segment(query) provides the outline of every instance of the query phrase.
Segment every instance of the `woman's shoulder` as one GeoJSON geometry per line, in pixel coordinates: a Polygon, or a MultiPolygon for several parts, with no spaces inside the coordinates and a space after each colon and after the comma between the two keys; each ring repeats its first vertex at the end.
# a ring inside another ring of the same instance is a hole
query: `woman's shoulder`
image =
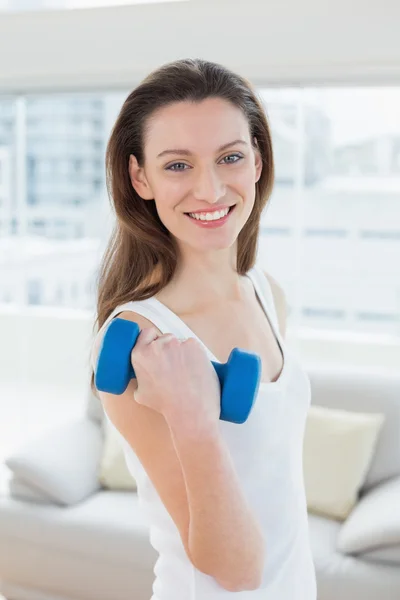
{"type": "Polygon", "coordinates": [[[138,324],[140,329],[141,330],[145,328],[155,328],[160,336],[162,333],[154,323],[150,319],[145,317],[140,312],[136,312],[137,307],[133,306],[131,307],[125,307],[122,311],[117,313],[114,317],[120,318],[134,322],[138,324]]]}
{"type": "Polygon", "coordinates": [[[141,306],[138,302],[128,302],[115,307],[105,320],[103,324],[99,327],[93,338],[92,344],[91,359],[92,366],[97,363],[98,355],[106,332],[110,324],[115,318],[119,318],[134,322],[138,324],[140,330],[147,328],[155,328],[160,336],[161,332],[152,320],[150,320],[150,315],[144,316],[141,306]]]}
{"type": "Polygon", "coordinates": [[[138,323],[140,329],[154,327],[161,334],[159,330],[152,319],[152,312],[149,307],[145,302],[134,301],[130,301],[115,307],[97,333],[98,337],[101,333],[103,336],[105,331],[113,319],[118,318],[138,323]]]}

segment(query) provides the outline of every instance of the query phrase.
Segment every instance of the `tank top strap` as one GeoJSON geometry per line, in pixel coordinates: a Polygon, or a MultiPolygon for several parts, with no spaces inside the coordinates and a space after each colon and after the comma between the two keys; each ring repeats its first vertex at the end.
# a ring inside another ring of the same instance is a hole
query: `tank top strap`
{"type": "Polygon", "coordinates": [[[169,310],[162,303],[158,302],[153,298],[147,298],[149,299],[128,302],[115,308],[108,318],[104,325],[108,324],[111,320],[120,314],[121,312],[128,311],[136,312],[153,323],[162,333],[172,333],[178,337],[182,336],[183,332],[177,321],[171,318],[169,310]]]}
{"type": "Polygon", "coordinates": [[[179,318],[172,319],[167,308],[153,298],[137,301],[130,301],[123,304],[119,305],[114,309],[94,336],[90,358],[92,368],[95,369],[95,357],[98,351],[106,330],[111,321],[121,313],[127,311],[131,311],[139,314],[150,321],[163,333],[172,333],[178,337],[184,337],[183,328],[179,327],[179,318]]]}
{"type": "Polygon", "coordinates": [[[247,274],[252,280],[259,295],[261,295],[269,310],[268,315],[273,324],[276,333],[280,338],[280,331],[279,322],[272,290],[270,282],[263,270],[257,263],[256,265],[249,270],[247,274]]]}

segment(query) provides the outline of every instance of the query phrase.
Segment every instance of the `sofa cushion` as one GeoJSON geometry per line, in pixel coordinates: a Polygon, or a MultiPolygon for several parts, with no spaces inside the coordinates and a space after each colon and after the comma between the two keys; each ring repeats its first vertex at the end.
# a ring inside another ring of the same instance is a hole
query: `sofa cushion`
{"type": "Polygon", "coordinates": [[[400,474],[400,375],[390,371],[336,367],[315,367],[308,369],[312,393],[312,404],[354,411],[377,413],[384,412],[386,417],[378,442],[374,456],[363,487],[365,491],[369,489],[381,481],[400,474]]]}
{"type": "Polygon", "coordinates": [[[341,520],[346,518],[356,504],[359,491],[363,484],[375,450],[384,419],[384,414],[363,413],[312,405],[308,413],[304,438],[303,459],[304,477],[308,510],[341,520]]]}
{"type": "Polygon", "coordinates": [[[103,408],[101,402],[97,395],[95,395],[91,388],[90,389],[90,385],[87,391],[86,408],[86,416],[90,419],[97,423],[102,424],[104,415],[103,408]]]}
{"type": "Polygon", "coordinates": [[[99,480],[103,487],[112,490],[128,490],[135,491],[137,487],[135,479],[130,472],[126,462],[124,450],[121,444],[121,438],[119,433],[111,423],[107,417],[103,422],[104,437],[102,453],[99,468],[99,480]]]}
{"type": "Polygon", "coordinates": [[[317,579],[318,598],[322,600],[375,600],[379,598],[383,600],[392,600],[400,598],[400,569],[396,566],[368,561],[361,557],[342,554],[337,548],[337,537],[341,526],[339,522],[317,515],[309,514],[309,527],[311,544],[317,579]]]}
{"type": "Polygon", "coordinates": [[[400,477],[397,477],[372,489],[362,497],[351,514],[341,527],[338,537],[338,548],[341,552],[349,554],[358,554],[381,549],[387,547],[400,546],[400,477]]]}
{"type": "Polygon", "coordinates": [[[30,501],[48,504],[52,504],[53,503],[52,499],[40,490],[36,488],[31,484],[27,484],[24,480],[17,476],[13,473],[8,481],[8,490],[12,497],[30,501]]]}
{"type": "Polygon", "coordinates": [[[101,600],[131,600],[135,598],[151,598],[151,584],[154,578],[153,569],[157,554],[150,544],[147,524],[138,506],[138,495],[131,492],[116,492],[103,490],[81,503],[67,507],[24,502],[7,497],[0,498],[0,571],[2,579],[62,596],[81,599],[94,598],[101,600]]]}
{"type": "Polygon", "coordinates": [[[63,505],[71,505],[81,501],[98,490],[100,486],[98,479],[98,467],[102,444],[102,432],[100,426],[86,418],[70,421],[55,428],[28,442],[14,451],[5,461],[8,468],[20,479],[57,503],[63,505]]]}
{"type": "Polygon", "coordinates": [[[70,507],[59,507],[55,505],[34,504],[7,498],[0,498],[0,517],[1,537],[18,537],[29,545],[36,545],[55,550],[61,548],[66,552],[72,552],[82,556],[89,555],[94,559],[124,562],[146,566],[150,557],[155,558],[148,540],[149,533],[147,524],[139,507],[137,494],[130,492],[118,492],[103,490],[81,503],[70,507]]]}
{"type": "Polygon", "coordinates": [[[400,566],[400,544],[392,547],[379,548],[370,552],[366,552],[362,554],[362,559],[368,561],[390,565],[398,567],[400,566]]]}

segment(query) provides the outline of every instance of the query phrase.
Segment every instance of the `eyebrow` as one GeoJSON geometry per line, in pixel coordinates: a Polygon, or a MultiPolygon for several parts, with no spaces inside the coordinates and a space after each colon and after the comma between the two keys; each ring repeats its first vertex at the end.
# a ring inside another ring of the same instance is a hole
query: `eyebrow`
{"type": "MultiPolygon", "coordinates": [[[[172,154],[176,154],[180,155],[191,156],[192,154],[193,153],[186,149],[168,149],[161,152],[161,153],[157,155],[157,158],[172,154]]],[[[238,139],[223,145],[222,146],[218,148],[217,152],[220,152],[228,148],[233,145],[241,144],[246,146],[249,144],[243,140],[238,139]]]]}

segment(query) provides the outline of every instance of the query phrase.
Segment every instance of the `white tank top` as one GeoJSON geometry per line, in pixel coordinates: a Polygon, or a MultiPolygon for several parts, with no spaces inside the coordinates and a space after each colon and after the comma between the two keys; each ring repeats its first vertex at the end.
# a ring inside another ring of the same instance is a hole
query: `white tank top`
{"type": "MultiPolygon", "coordinates": [[[[315,572],[309,542],[307,509],[303,477],[302,451],[305,422],[311,398],[309,378],[299,362],[291,353],[281,337],[270,284],[260,268],[256,265],[245,274],[251,281],[282,351],[284,363],[280,376],[272,383],[260,383],[259,392],[249,417],[243,425],[220,421],[220,430],[228,446],[245,494],[262,527],[267,547],[266,560],[261,587],[255,591],[229,592],[216,583],[214,578],[203,573],[194,567],[187,556],[176,525],[165,508],[141,463],[127,441],[118,433],[123,446],[127,465],[137,484],[138,503],[149,523],[150,542],[159,555],[154,570],[153,594],[150,600],[262,600],[317,600],[315,572]]],[[[129,302],[116,308],[103,325],[97,336],[119,312],[130,310],[136,312],[148,319],[163,333],[171,332],[179,338],[197,337],[179,317],[154,297],[146,300],[129,302]]],[[[211,361],[219,362],[207,347],[201,341],[211,361]]]]}

